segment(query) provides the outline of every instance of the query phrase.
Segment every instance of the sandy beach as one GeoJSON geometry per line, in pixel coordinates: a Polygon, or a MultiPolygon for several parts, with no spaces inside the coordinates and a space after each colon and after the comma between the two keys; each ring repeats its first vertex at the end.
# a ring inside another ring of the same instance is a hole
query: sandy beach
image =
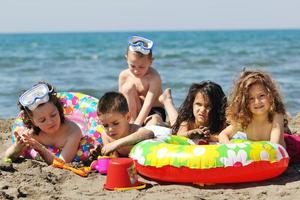
{"type": "MultiPolygon", "coordinates": [[[[69,171],[55,168],[45,163],[33,160],[22,160],[11,165],[2,163],[0,167],[0,199],[95,199],[121,199],[125,200],[130,199],[164,199],[168,200],[173,199],[225,199],[231,200],[250,199],[299,199],[300,193],[300,165],[291,165],[281,176],[261,182],[236,184],[224,184],[208,186],[202,186],[156,182],[139,176],[139,180],[147,183],[147,188],[142,190],[118,191],[108,191],[102,188],[106,177],[95,172],[90,174],[85,178],[79,176],[69,171]]],[[[0,120],[0,146],[1,158],[6,148],[11,144],[11,134],[10,129],[13,119],[8,120],[0,120]]],[[[300,112],[298,115],[289,121],[289,125],[292,132],[300,133],[300,112]]]]}

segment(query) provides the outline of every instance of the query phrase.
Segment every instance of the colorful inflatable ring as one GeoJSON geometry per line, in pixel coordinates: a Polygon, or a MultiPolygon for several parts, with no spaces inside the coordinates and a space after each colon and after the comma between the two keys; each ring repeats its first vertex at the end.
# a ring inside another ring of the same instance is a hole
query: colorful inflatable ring
{"type": "Polygon", "coordinates": [[[288,155],[285,149],[280,145],[265,141],[253,142],[239,139],[235,139],[232,144],[204,145],[191,145],[192,143],[189,139],[178,136],[169,136],[162,139],[153,139],[143,141],[134,146],[129,156],[134,159],[138,172],[143,175],[152,179],[171,182],[190,183],[233,183],[259,181],[274,177],[284,172],[288,165],[289,159],[288,155]]]}
{"type": "MultiPolygon", "coordinates": [[[[58,97],[63,104],[64,108],[65,117],[79,125],[81,129],[84,136],[81,141],[76,155],[73,161],[77,161],[84,160],[89,156],[89,150],[99,144],[102,144],[102,140],[101,135],[104,131],[103,126],[99,124],[97,120],[96,109],[98,100],[96,98],[80,93],[62,92],[58,93],[58,97]]],[[[12,128],[12,133],[24,127],[24,125],[20,115],[16,118],[12,128]]],[[[26,155],[34,159],[40,160],[41,158],[38,153],[34,150],[26,151],[26,155]]],[[[47,146],[47,148],[58,156],[60,155],[60,149],[52,146],[47,146]]],[[[15,142],[15,138],[13,134],[13,142],[15,142]]]]}

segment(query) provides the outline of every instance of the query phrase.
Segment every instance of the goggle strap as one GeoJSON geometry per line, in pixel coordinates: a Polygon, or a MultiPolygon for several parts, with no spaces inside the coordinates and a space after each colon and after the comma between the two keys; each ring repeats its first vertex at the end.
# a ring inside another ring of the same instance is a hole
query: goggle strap
{"type": "Polygon", "coordinates": [[[143,54],[144,55],[148,55],[150,52],[150,50],[147,50],[140,47],[142,46],[129,46],[129,50],[134,52],[138,52],[143,54]]]}
{"type": "MultiPolygon", "coordinates": [[[[48,87],[49,92],[48,92],[48,95],[49,95],[49,93],[52,93],[54,89],[52,85],[50,90],[49,90],[49,87],[48,87]]],[[[47,85],[48,86],[48,85],[47,85]]]]}

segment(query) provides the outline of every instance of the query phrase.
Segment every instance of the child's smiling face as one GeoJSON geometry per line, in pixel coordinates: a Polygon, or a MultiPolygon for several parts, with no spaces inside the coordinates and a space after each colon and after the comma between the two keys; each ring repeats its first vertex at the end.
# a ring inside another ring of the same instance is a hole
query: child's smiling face
{"type": "Polygon", "coordinates": [[[101,114],[98,116],[104,127],[106,131],[106,134],[113,139],[117,140],[129,134],[128,132],[129,130],[129,119],[130,121],[129,113],[125,114],[114,112],[112,113],[107,113],[101,114]]]}
{"type": "Polygon", "coordinates": [[[249,100],[248,98],[249,105],[249,109],[253,115],[264,115],[269,113],[271,106],[271,102],[268,94],[265,87],[261,84],[260,83],[256,83],[249,87],[249,100]]]}

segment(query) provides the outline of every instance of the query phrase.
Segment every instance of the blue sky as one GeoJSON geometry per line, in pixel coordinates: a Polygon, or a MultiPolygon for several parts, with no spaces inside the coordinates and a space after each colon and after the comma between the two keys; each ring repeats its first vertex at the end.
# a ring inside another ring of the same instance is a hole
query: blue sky
{"type": "Polygon", "coordinates": [[[300,0],[46,0],[0,0],[0,33],[23,32],[36,32],[103,31],[114,31],[143,30],[147,31],[164,30],[198,30],[221,29],[275,29],[300,28],[300,0]]]}

